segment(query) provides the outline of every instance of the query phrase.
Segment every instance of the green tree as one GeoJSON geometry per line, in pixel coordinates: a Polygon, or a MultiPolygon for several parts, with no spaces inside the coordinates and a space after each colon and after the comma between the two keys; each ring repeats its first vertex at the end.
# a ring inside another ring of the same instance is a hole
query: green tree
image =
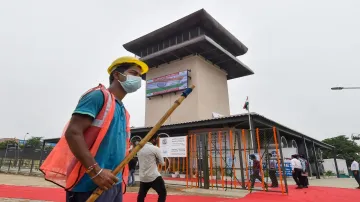
{"type": "Polygon", "coordinates": [[[0,149],[6,149],[7,145],[9,144],[13,145],[18,143],[14,140],[7,140],[5,141],[0,143],[0,149]]]}
{"type": "Polygon", "coordinates": [[[40,148],[42,144],[42,138],[44,137],[32,137],[27,140],[26,141],[25,147],[26,145],[26,147],[30,147],[36,149],[40,148]]]}
{"type": "Polygon", "coordinates": [[[46,146],[45,146],[44,150],[47,151],[51,151],[54,147],[50,145],[46,146]]]}
{"type": "MultiPolygon", "coordinates": [[[[345,135],[341,135],[336,137],[325,139],[322,142],[329,144],[335,147],[337,152],[337,158],[341,158],[346,160],[348,166],[349,164],[350,166],[352,160],[354,159],[358,161],[360,160],[360,156],[359,155],[360,151],[360,147],[356,142],[351,140],[347,137],[345,135]]],[[[323,156],[323,158],[333,158],[333,156],[332,151],[324,151],[323,156]]]]}

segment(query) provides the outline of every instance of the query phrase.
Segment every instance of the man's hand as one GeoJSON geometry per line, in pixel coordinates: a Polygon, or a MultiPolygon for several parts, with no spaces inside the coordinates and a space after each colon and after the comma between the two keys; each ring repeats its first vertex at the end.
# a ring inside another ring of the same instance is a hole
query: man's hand
{"type": "MultiPolygon", "coordinates": [[[[112,174],[111,170],[105,169],[103,169],[101,173],[93,179],[92,179],[95,184],[101,189],[103,190],[107,190],[111,188],[114,184],[118,182],[119,180],[116,176],[112,174]]],[[[90,175],[91,178],[97,174],[99,171],[100,173],[100,169],[96,169],[96,174],[92,173],[92,175],[90,175]]]]}
{"type": "Polygon", "coordinates": [[[354,171],[354,174],[357,175],[357,171],[354,171]]]}
{"type": "Polygon", "coordinates": [[[295,173],[294,169],[293,171],[292,169],[292,173],[295,173]]]}

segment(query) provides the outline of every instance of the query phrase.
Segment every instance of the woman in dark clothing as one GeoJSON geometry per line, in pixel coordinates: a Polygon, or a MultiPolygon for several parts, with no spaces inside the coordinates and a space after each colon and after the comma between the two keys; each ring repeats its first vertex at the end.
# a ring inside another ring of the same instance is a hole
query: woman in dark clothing
{"type": "Polygon", "coordinates": [[[128,186],[136,185],[135,184],[135,177],[134,175],[137,163],[137,157],[135,157],[131,159],[128,164],[129,168],[128,184],[128,186]]]}
{"type": "Polygon", "coordinates": [[[299,156],[299,160],[302,162],[303,168],[302,176],[303,178],[303,186],[304,188],[308,188],[309,184],[308,179],[308,175],[307,168],[309,165],[308,166],[308,162],[305,158],[304,155],[300,154],[299,156]]]}
{"type": "Polygon", "coordinates": [[[272,182],[272,183],[271,187],[275,188],[278,187],[278,182],[276,174],[276,160],[272,159],[270,158],[272,158],[272,154],[270,153],[268,154],[269,166],[269,176],[272,182]]]}

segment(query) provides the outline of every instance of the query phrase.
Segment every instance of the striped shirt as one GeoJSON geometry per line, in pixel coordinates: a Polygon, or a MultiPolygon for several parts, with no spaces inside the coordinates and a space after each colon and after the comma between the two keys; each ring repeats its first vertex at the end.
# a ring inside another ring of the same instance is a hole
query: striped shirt
{"type": "Polygon", "coordinates": [[[276,161],[274,160],[270,160],[270,169],[275,169],[276,167],[276,161]]]}

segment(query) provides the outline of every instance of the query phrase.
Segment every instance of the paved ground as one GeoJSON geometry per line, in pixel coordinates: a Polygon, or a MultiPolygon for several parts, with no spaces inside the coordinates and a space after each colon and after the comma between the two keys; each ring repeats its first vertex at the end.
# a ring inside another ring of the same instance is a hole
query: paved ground
{"type": "MultiPolygon", "coordinates": [[[[243,197],[248,194],[247,191],[239,190],[226,190],[228,191],[218,190],[191,189],[187,189],[183,186],[168,186],[167,188],[169,195],[199,195],[212,196],[231,197],[235,197],[239,198],[243,197]]],[[[40,177],[27,176],[7,174],[0,174],[0,184],[12,185],[23,186],[50,187],[58,187],[51,183],[46,181],[40,177]]],[[[339,178],[341,179],[333,178],[328,179],[314,180],[309,180],[310,186],[332,187],[343,188],[355,188],[357,184],[355,180],[353,179],[339,178]]],[[[10,202],[8,201],[17,202],[36,202],[31,200],[17,199],[7,199],[1,198],[0,201],[10,202]]],[[[128,187],[127,192],[138,192],[138,187],[128,187]]],[[[293,185],[294,181],[289,178],[288,183],[289,185],[293,185]]],[[[171,184],[176,184],[176,182],[172,180],[171,184]]],[[[183,184],[183,182],[179,182],[179,184],[183,184]]],[[[154,194],[154,191],[149,192],[154,194]]]]}

